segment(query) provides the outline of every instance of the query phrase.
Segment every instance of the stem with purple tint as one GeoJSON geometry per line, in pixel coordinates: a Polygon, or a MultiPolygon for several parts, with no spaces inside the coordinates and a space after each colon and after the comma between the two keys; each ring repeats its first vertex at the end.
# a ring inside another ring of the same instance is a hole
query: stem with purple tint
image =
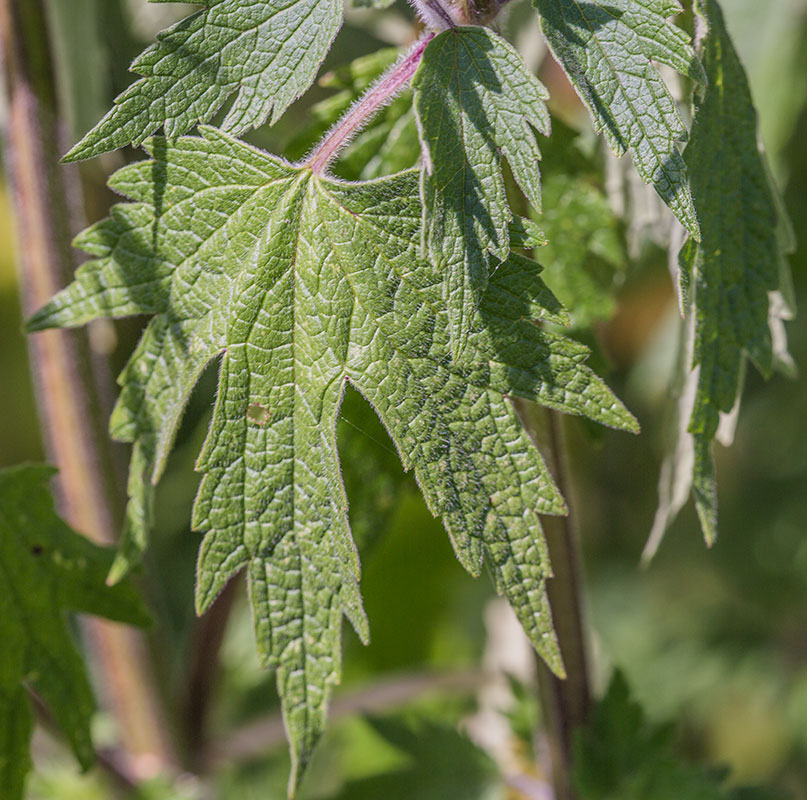
{"type": "Polygon", "coordinates": [[[325,136],[304,163],[315,175],[322,175],[333,159],[371,117],[405,87],[414,74],[421,60],[426,47],[435,34],[431,33],[416,43],[409,54],[384,74],[325,136]]]}

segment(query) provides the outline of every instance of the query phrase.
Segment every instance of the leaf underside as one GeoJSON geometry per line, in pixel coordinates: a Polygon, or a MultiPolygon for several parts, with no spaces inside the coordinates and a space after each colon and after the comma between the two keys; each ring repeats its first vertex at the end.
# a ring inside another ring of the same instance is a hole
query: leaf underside
{"type": "Polygon", "coordinates": [[[691,241],[681,250],[681,275],[691,294],[692,312],[695,316],[695,336],[692,368],[698,368],[697,389],[688,431],[694,436],[693,492],[706,541],[713,542],[717,534],[717,502],[711,444],[716,435],[722,414],[730,413],[738,400],[744,361],[748,356],[767,378],[775,365],[769,322],[770,293],[787,286],[790,272],[785,257],[786,243],[780,235],[779,207],[758,142],[756,115],[746,75],[726,28],[720,8],[716,0],[700,0],[695,8],[710,28],[702,43],[701,57],[709,84],[695,97],[695,121],[684,156],[690,171],[693,196],[701,224],[701,243],[691,241]]]}
{"type": "Polygon", "coordinates": [[[424,154],[422,181],[425,249],[443,277],[443,291],[455,354],[465,346],[475,312],[487,284],[491,254],[496,262],[506,259],[509,251],[508,226],[512,216],[506,196],[501,164],[502,157],[507,159],[517,183],[535,209],[540,209],[540,156],[535,131],[548,135],[551,125],[544,101],[548,96],[544,87],[527,69],[520,55],[503,39],[491,31],[480,27],[459,27],[442,32],[429,43],[413,81],[415,110],[424,154]]]}
{"type": "Polygon", "coordinates": [[[544,463],[519,423],[507,397],[516,396],[632,431],[637,423],[586,365],[587,348],[538,326],[539,321],[565,322],[565,312],[539,278],[539,264],[511,254],[492,274],[471,321],[463,355],[453,360],[440,271],[418,257],[422,213],[416,170],[357,185],[317,177],[208,127],[199,137],[149,141],[152,160],[126,167],[114,176],[111,186],[132,199],[82,235],[77,244],[95,258],[78,270],[75,282],[30,320],[29,329],[80,325],[97,317],[155,314],[120,380],[123,388],[111,424],[114,437],[134,443],[126,540],[115,574],[124,574],[143,548],[152,510],[152,486],[163,470],[184,406],[200,372],[214,358],[221,357],[218,394],[211,427],[196,467],[204,473],[194,510],[194,527],[205,533],[198,566],[197,608],[203,612],[237,571],[247,570],[258,650],[265,665],[275,668],[293,754],[292,788],[323,729],[328,698],[340,672],[340,621],[344,613],[364,640],[369,635],[358,589],[359,563],[351,537],[336,448],[335,423],[347,381],[369,401],[385,425],[406,468],[413,469],[431,511],[442,518],[460,562],[475,576],[487,564],[498,590],[509,599],[537,650],[557,672],[563,672],[544,589],[550,570],[538,514],[564,514],[565,506],[544,463]]]}
{"type": "Polygon", "coordinates": [[[92,763],[93,751],[90,735],[90,722],[95,706],[83,662],[67,630],[65,614],[68,610],[100,615],[114,620],[142,625],[148,618],[132,588],[124,584],[113,587],[104,584],[112,559],[112,552],[95,545],[70,529],[55,513],[48,485],[55,469],[34,464],[0,471],[0,680],[0,795],[9,800],[23,800],[25,778],[31,766],[29,742],[34,720],[25,686],[30,687],[45,703],[84,769],[92,763]]]}
{"type": "Polygon", "coordinates": [[[589,110],[596,130],[604,135],[612,149],[620,156],[629,153],[641,178],[654,186],[657,192],[692,236],[698,238],[698,219],[688,184],[686,165],[677,147],[677,142],[685,140],[687,132],[672,97],[652,62],[664,64],[697,82],[703,82],[703,72],[686,33],[669,22],[667,18],[682,12],[677,0],[539,0],[532,0],[538,10],[543,31],[551,49],[589,110]]]}
{"type": "Polygon", "coordinates": [[[269,121],[274,125],[289,105],[310,86],[342,23],[342,2],[336,0],[208,0],[205,7],[166,30],[133,63],[130,70],[143,76],[120,95],[111,110],[65,157],[66,162],[85,159],[131,144],[137,146],[162,126],[169,139],[185,133],[198,123],[210,119],[232,95],[236,96],[221,127],[236,135],[269,121]]]}

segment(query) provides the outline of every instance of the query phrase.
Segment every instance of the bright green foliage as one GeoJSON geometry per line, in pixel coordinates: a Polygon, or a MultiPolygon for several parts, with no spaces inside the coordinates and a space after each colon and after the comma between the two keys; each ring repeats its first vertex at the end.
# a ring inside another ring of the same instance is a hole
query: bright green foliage
{"type": "Polygon", "coordinates": [[[237,95],[221,127],[238,134],[267,121],[276,122],[289,105],[309,87],[343,21],[341,0],[208,0],[206,7],[168,29],[132,63],[131,70],[144,76],[119,96],[110,112],[65,156],[68,161],[86,159],[112,149],[141,142],[163,125],[167,136],[174,138],[215,114],[232,94],[237,95]]]}
{"type": "Polygon", "coordinates": [[[775,364],[769,325],[769,293],[789,284],[789,276],[779,229],[779,208],[757,140],[757,120],[746,76],[726,28],[716,0],[703,0],[695,5],[709,29],[702,43],[701,57],[710,85],[696,95],[694,125],[685,156],[691,175],[692,190],[701,223],[702,243],[688,242],[681,254],[683,288],[691,291],[695,321],[694,366],[699,368],[697,392],[688,431],[694,436],[695,462],[693,480],[694,497],[706,539],[711,543],[717,535],[717,504],[711,448],[722,413],[730,413],[738,398],[744,359],[747,354],[765,376],[769,376],[775,364]]]}
{"type": "Polygon", "coordinates": [[[142,625],[149,621],[135,592],[128,585],[106,586],[104,581],[112,560],[112,552],[95,545],[73,531],[56,515],[47,484],[56,471],[49,467],[31,465],[0,471],[0,680],[0,799],[21,800],[26,776],[31,765],[28,747],[34,719],[24,685],[29,686],[46,704],[84,769],[92,763],[93,755],[89,724],[95,707],[83,663],[66,628],[65,612],[69,610],[100,615],[114,620],[142,625]]]}
{"type": "Polygon", "coordinates": [[[488,282],[489,254],[503,261],[509,252],[508,226],[511,216],[501,169],[501,156],[506,157],[517,183],[536,210],[541,205],[539,159],[536,130],[548,136],[551,123],[543,101],[548,97],[545,89],[529,71],[516,51],[499,36],[484,28],[470,27],[446,30],[430,41],[414,79],[415,107],[424,154],[423,185],[425,250],[443,277],[443,301],[447,306],[454,351],[459,352],[467,341],[474,314],[488,282]]]}
{"type": "Polygon", "coordinates": [[[729,790],[724,787],[725,770],[708,770],[685,763],[675,752],[675,731],[671,726],[649,724],[640,706],[632,699],[624,676],[617,671],[612,679],[606,695],[595,709],[588,727],[577,733],[575,741],[572,778],[581,800],[737,800],[754,798],[772,800],[779,797],[777,793],[750,789],[729,790]]]}
{"type": "Polygon", "coordinates": [[[675,143],[686,138],[686,129],[679,115],[672,97],[652,62],[665,64],[697,81],[703,81],[702,70],[685,33],[666,19],[681,12],[678,0],[597,0],[532,0],[539,12],[543,30],[552,50],[590,111],[597,131],[602,133],[618,156],[630,152],[639,175],[647,183],[651,183],[692,236],[698,237],[698,221],[687,181],[687,169],[675,143]]]}
{"type": "Polygon", "coordinates": [[[123,390],[111,423],[115,437],[134,442],[130,487],[130,543],[122,567],[130,562],[150,520],[151,484],[160,476],[187,397],[205,364],[222,354],[216,410],[198,465],[204,476],[195,505],[194,526],[206,534],[198,564],[197,607],[203,612],[235,573],[247,569],[258,645],[263,664],[275,668],[294,755],[293,785],[323,728],[329,691],[339,677],[341,615],[346,614],[364,639],[368,630],[358,591],[358,562],[349,529],[335,442],[335,425],[345,384],[349,381],[375,408],[395,444],[406,469],[413,468],[431,511],[442,518],[460,562],[475,576],[486,563],[499,590],[509,599],[537,650],[558,673],[562,671],[544,590],[549,568],[538,513],[563,514],[565,507],[541,458],[523,430],[507,398],[516,395],[617,427],[635,431],[636,422],[585,364],[587,348],[536,326],[540,319],[562,323],[566,314],[538,276],[540,266],[516,254],[497,267],[474,315],[462,357],[453,361],[440,271],[418,258],[421,218],[417,171],[358,185],[320,178],[207,127],[201,137],[148,143],[154,159],[124,168],[113,178],[112,187],[135,200],[83,234],[77,243],[96,258],[79,269],[76,280],[32,319],[29,328],[79,325],[97,317],[156,314],[121,379],[123,390]]]}

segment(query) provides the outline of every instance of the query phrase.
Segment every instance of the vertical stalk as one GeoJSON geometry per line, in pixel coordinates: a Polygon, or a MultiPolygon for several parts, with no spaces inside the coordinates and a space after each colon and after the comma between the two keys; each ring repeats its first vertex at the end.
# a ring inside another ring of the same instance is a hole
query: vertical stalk
{"type": "MultiPolygon", "coordinates": [[[[591,696],[583,614],[582,575],[579,549],[572,511],[568,517],[544,517],[542,521],[554,575],[546,585],[554,623],[567,674],[566,680],[558,679],[541,660],[538,665],[539,686],[545,733],[548,741],[555,800],[577,800],[570,778],[573,732],[587,720],[591,704],[591,696]]],[[[558,413],[531,404],[516,402],[517,409],[529,433],[538,443],[559,488],[572,510],[573,504],[569,480],[562,419],[558,413]]]]}
{"type": "MultiPolygon", "coordinates": [[[[76,264],[70,244],[72,229],[81,222],[81,189],[77,170],[59,167],[59,157],[64,148],[43,0],[0,0],[0,28],[7,107],[4,156],[14,198],[18,264],[23,309],[26,316],[43,304],[71,278],[76,264]]],[[[93,357],[86,333],[49,331],[28,339],[31,364],[48,458],[61,470],[55,490],[62,514],[75,527],[102,544],[113,544],[122,501],[120,475],[105,428],[108,406],[103,400],[113,397],[110,377],[99,359],[93,357]]],[[[156,756],[162,764],[170,757],[142,637],[131,629],[94,619],[87,623],[87,636],[104,704],[114,714],[122,743],[131,755],[156,756]]]]}
{"type": "Polygon", "coordinates": [[[242,579],[233,579],[227,585],[212,606],[198,622],[191,643],[187,669],[186,691],[183,698],[181,719],[184,727],[185,767],[194,772],[202,772],[208,767],[208,715],[220,669],[219,656],[227,626],[237,594],[242,586],[242,579]]]}

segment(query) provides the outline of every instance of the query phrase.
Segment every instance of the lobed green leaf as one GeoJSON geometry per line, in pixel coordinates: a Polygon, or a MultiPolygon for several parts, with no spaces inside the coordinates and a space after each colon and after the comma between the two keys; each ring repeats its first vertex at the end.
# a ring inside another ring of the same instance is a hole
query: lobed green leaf
{"type": "Polygon", "coordinates": [[[447,306],[455,353],[465,347],[476,308],[487,286],[490,254],[498,261],[505,260],[509,251],[508,227],[512,216],[505,194],[501,157],[506,157],[517,183],[536,210],[541,205],[539,159],[536,131],[549,135],[550,121],[544,102],[548,95],[538,80],[528,71],[520,56],[505,40],[486,28],[462,27],[441,32],[428,44],[413,82],[416,113],[425,162],[422,187],[424,203],[424,243],[431,260],[443,274],[443,301],[447,306]]]}
{"type": "Polygon", "coordinates": [[[612,149],[620,156],[629,152],[642,179],[653,186],[691,235],[699,237],[698,220],[688,184],[687,169],[676,144],[688,134],[673,99],[652,62],[665,64],[698,82],[704,82],[703,72],[686,33],[666,20],[680,11],[682,6],[675,0],[532,0],[538,10],[543,31],[553,52],[591,113],[595,129],[604,135],[612,149]]]}
{"type": "MultiPolygon", "coordinates": [[[[711,449],[722,415],[730,413],[738,402],[746,357],[750,358],[765,376],[770,376],[775,364],[769,320],[772,311],[771,292],[786,291],[790,280],[785,254],[789,243],[782,237],[780,207],[758,141],[758,123],[746,75],[727,30],[717,0],[698,0],[695,9],[708,28],[701,42],[701,57],[709,83],[696,94],[694,124],[684,156],[690,172],[694,200],[701,223],[701,242],[690,240],[680,252],[682,292],[694,317],[694,344],[691,368],[697,369],[697,386],[687,434],[693,437],[694,461],[691,486],[706,541],[712,543],[717,535],[717,496],[711,449]]],[[[672,507],[660,524],[668,525],[678,508],[672,507]]]]}
{"type": "Polygon", "coordinates": [[[538,515],[566,512],[546,466],[519,423],[508,397],[518,396],[620,428],[635,430],[637,423],[586,365],[587,348],[535,325],[540,321],[566,322],[566,313],[539,277],[540,265],[512,254],[493,272],[472,319],[462,356],[454,360],[441,272],[418,255],[422,216],[416,170],[360,184],[318,177],[207,127],[200,137],[150,141],[152,160],[126,167],[114,177],[113,186],[133,199],[78,240],[96,258],[79,269],[75,281],[32,318],[29,328],[78,325],[97,317],[155,314],[121,378],[123,389],[111,423],[115,437],[133,442],[128,531],[117,575],[129,567],[145,542],[152,502],[152,486],[161,473],[189,393],[207,362],[221,356],[218,394],[211,427],[197,465],[204,474],[194,508],[194,527],[205,533],[198,566],[197,608],[203,612],[237,571],[247,570],[258,649],[264,664],[275,669],[293,753],[292,789],[323,728],[329,695],[340,674],[341,617],[345,613],[364,640],[369,634],[358,589],[359,563],[350,532],[334,429],[344,389],[349,382],[371,403],[389,433],[407,470],[412,468],[431,511],[442,519],[460,562],[475,576],[487,563],[499,591],[506,595],[539,653],[558,672],[563,672],[544,589],[550,570],[538,515]]]}
{"type": "MultiPolygon", "coordinates": [[[[649,723],[643,710],[631,696],[627,683],[621,672],[615,672],[605,696],[595,707],[588,724],[574,734],[572,780],[580,800],[736,800],[747,796],[743,790],[730,789],[725,786],[726,770],[705,768],[689,764],[676,753],[674,726],[649,723]]],[[[777,795],[765,793],[759,797],[773,797],[777,795]]]]}
{"type": "Polygon", "coordinates": [[[342,23],[342,3],[336,0],[209,0],[204,8],[166,30],[133,63],[130,70],[144,76],[118,96],[112,109],[65,157],[66,161],[78,161],[130,144],[137,146],[162,126],[169,139],[181,135],[200,122],[210,119],[233,94],[235,98],[221,126],[236,135],[269,121],[274,125],[289,105],[310,86],[342,23]]]}

